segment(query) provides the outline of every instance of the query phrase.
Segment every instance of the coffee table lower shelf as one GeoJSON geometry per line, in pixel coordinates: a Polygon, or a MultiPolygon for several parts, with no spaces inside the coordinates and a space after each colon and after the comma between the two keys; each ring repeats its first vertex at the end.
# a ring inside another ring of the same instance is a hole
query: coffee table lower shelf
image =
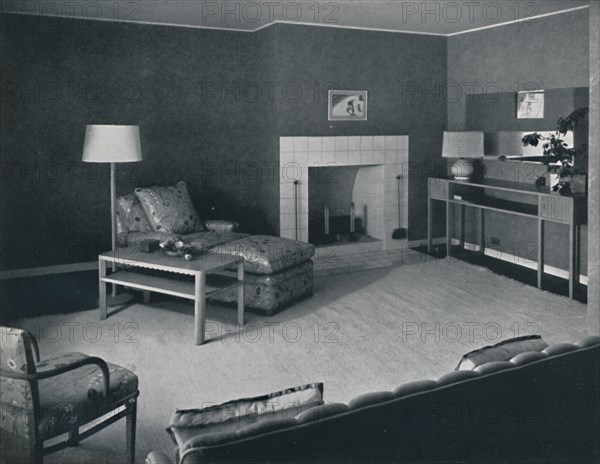
{"type": "MultiPolygon", "coordinates": [[[[194,304],[194,341],[197,346],[205,342],[205,313],[206,299],[222,292],[237,288],[238,294],[238,324],[243,325],[245,321],[244,308],[244,260],[231,258],[226,261],[219,261],[213,258],[214,263],[208,263],[198,260],[198,265],[189,264],[195,268],[183,268],[187,263],[183,261],[171,261],[167,258],[159,255],[146,255],[139,259],[120,258],[113,252],[100,255],[99,260],[99,303],[100,320],[107,319],[107,303],[106,284],[121,285],[129,288],[141,290],[144,296],[144,303],[150,303],[150,292],[154,292],[192,300],[194,304]],[[107,275],[106,268],[107,261],[129,266],[124,270],[119,270],[107,275]],[[237,277],[227,276],[217,272],[228,266],[237,265],[237,277]],[[137,272],[135,268],[153,272],[165,271],[163,276],[146,272],[137,272]]],[[[121,251],[121,255],[127,255],[121,251]]]]}
{"type": "MultiPolygon", "coordinates": [[[[157,276],[149,275],[128,271],[118,271],[102,279],[104,282],[121,285],[146,291],[150,291],[193,300],[195,299],[195,284],[192,282],[157,276]]],[[[224,282],[226,279],[232,282],[225,285],[221,285],[211,282],[211,276],[207,276],[207,281],[205,287],[205,297],[207,298],[219,293],[239,287],[244,284],[233,277],[220,276],[224,282]]]]}

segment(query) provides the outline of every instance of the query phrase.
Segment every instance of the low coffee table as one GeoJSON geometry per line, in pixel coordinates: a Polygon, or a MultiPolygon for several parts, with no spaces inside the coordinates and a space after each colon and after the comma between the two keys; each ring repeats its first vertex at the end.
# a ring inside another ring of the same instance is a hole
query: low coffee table
{"type": "Polygon", "coordinates": [[[209,252],[194,257],[189,261],[181,257],[167,256],[161,250],[148,253],[139,251],[139,247],[131,246],[99,254],[99,302],[100,320],[107,319],[106,283],[110,283],[142,290],[144,294],[144,302],[149,303],[150,292],[156,292],[194,300],[194,341],[197,346],[205,342],[205,310],[206,298],[237,287],[238,291],[238,325],[244,325],[244,260],[240,257],[209,252]],[[114,262],[127,268],[107,275],[107,262],[114,262]],[[218,272],[237,264],[237,278],[224,275],[218,272]],[[160,272],[153,274],[145,274],[135,269],[146,269],[160,272]],[[178,275],[193,276],[193,282],[178,277],[178,275]]]}

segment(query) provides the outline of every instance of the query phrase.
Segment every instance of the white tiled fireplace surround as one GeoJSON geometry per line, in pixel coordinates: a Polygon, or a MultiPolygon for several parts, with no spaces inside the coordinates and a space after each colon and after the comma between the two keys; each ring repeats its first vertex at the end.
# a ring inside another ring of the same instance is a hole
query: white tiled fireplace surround
{"type": "Polygon", "coordinates": [[[294,199],[294,180],[298,181],[297,192],[298,240],[308,241],[308,209],[309,204],[308,191],[308,167],[345,166],[361,166],[355,183],[353,200],[356,204],[357,217],[361,216],[362,204],[369,204],[369,235],[380,240],[379,247],[384,250],[399,248],[403,242],[392,239],[392,233],[398,226],[398,184],[397,175],[403,175],[400,184],[402,202],[400,227],[408,228],[408,155],[409,143],[408,136],[346,136],[324,137],[280,137],[280,236],[287,238],[296,239],[296,223],[294,199]],[[367,184],[357,185],[361,180],[367,184]]]}

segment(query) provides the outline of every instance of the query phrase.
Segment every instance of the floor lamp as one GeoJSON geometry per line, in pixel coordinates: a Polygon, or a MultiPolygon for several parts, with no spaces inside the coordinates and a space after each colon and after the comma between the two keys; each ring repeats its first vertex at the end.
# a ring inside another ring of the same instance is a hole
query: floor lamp
{"type": "MultiPolygon", "coordinates": [[[[110,163],[111,204],[112,251],[117,250],[116,203],[116,163],[137,162],[142,160],[141,144],[139,133],[139,126],[109,125],[88,125],[86,130],[82,162],[110,163]]],[[[112,284],[112,294],[108,299],[108,304],[115,306],[125,304],[131,299],[131,295],[127,294],[117,295],[117,286],[112,284]]],[[[112,262],[112,272],[116,272],[116,263],[112,262]]]]}

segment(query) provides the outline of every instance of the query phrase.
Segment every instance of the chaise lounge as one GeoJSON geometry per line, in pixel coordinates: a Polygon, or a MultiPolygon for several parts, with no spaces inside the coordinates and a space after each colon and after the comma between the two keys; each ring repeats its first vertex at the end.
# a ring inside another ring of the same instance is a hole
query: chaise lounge
{"type": "MultiPolygon", "coordinates": [[[[239,225],[234,221],[214,220],[200,220],[193,206],[184,181],[172,186],[137,188],[135,192],[117,197],[117,229],[119,246],[135,245],[147,240],[181,240],[195,253],[213,252],[241,256],[245,262],[245,306],[252,310],[268,315],[272,315],[300,299],[312,295],[313,287],[313,264],[314,246],[304,242],[266,235],[250,235],[236,231],[239,225]]],[[[233,303],[237,301],[237,292],[233,290],[213,296],[213,301],[223,303],[233,303]]],[[[228,271],[233,276],[234,270],[228,271]]]]}

